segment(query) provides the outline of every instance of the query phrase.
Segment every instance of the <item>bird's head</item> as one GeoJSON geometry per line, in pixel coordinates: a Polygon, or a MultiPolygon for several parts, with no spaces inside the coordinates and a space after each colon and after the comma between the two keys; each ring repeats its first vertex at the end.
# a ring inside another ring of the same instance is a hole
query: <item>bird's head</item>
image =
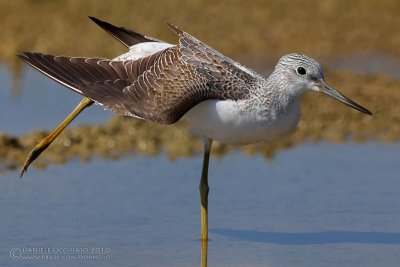
{"type": "Polygon", "coordinates": [[[311,58],[301,54],[288,54],[281,58],[275,68],[274,75],[277,75],[276,80],[279,80],[280,86],[283,90],[288,90],[289,94],[299,95],[307,91],[315,91],[324,93],[333,98],[355,109],[367,114],[372,115],[370,111],[346,97],[330,86],[325,83],[323,69],[319,63],[311,58]]]}

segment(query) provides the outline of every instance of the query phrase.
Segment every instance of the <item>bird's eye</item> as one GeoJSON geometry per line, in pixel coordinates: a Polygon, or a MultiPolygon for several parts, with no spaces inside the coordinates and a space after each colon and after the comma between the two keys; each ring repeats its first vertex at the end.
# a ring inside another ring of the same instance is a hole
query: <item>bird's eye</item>
{"type": "Polygon", "coordinates": [[[297,69],[297,73],[300,75],[305,75],[306,73],[306,72],[305,68],[302,67],[298,67],[297,69]]]}

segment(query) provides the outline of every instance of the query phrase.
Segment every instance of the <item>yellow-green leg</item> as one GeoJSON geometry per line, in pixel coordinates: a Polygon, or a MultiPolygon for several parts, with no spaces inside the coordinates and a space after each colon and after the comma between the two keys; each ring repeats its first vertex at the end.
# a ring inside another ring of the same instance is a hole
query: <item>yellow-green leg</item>
{"type": "Polygon", "coordinates": [[[29,154],[22,168],[20,174],[21,178],[31,163],[42,153],[67,126],[86,108],[90,106],[94,102],[90,99],[85,97],[80,102],[75,108],[61,124],[52,132],[46,137],[41,140],[34,148],[29,154]]]}
{"type": "Polygon", "coordinates": [[[204,151],[203,164],[201,178],[199,187],[200,191],[201,209],[201,225],[202,229],[201,238],[204,241],[208,241],[208,195],[209,191],[208,180],[208,172],[209,160],[210,152],[212,144],[213,139],[207,139],[205,142],[204,151]]]}

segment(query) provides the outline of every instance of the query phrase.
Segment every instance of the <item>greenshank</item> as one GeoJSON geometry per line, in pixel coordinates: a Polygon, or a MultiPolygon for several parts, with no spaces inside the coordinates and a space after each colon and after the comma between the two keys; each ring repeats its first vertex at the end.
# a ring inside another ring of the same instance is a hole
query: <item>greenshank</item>
{"type": "Polygon", "coordinates": [[[223,55],[181,29],[167,22],[168,27],[179,36],[179,43],[175,45],[167,43],[122,27],[118,27],[95,18],[91,17],[93,21],[128,48],[129,52],[112,59],[45,55],[40,53],[24,52],[17,56],[42,73],[75,92],[85,97],[74,111],[49,138],[42,141],[31,153],[22,170],[21,175],[25,172],[27,167],[82,110],[94,102],[118,114],[156,122],[162,124],[172,124],[183,118],[187,119],[191,126],[203,136],[205,145],[200,185],[202,240],[208,240],[208,169],[210,152],[213,140],[228,144],[239,145],[270,141],[292,132],[300,120],[300,109],[299,96],[308,91],[321,92],[361,112],[372,115],[370,111],[341,94],[325,82],[322,67],[318,62],[307,56],[295,53],[289,54],[280,58],[271,75],[267,78],[223,55]]]}

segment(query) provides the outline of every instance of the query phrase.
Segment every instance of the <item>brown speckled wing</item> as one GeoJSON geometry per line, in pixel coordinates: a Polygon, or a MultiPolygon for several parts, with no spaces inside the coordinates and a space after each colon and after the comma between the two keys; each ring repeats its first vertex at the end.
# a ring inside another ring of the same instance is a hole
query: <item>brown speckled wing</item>
{"type": "Polygon", "coordinates": [[[158,52],[138,60],[118,61],[96,58],[62,57],[26,52],[19,55],[26,62],[46,75],[73,90],[89,98],[111,110],[119,114],[138,117],[165,124],[170,124],[176,122],[189,110],[197,104],[208,99],[228,99],[237,100],[246,98],[249,94],[249,90],[256,84],[259,78],[256,74],[225,57],[188,34],[171,25],[168,25],[180,36],[179,45],[158,52]]]}

